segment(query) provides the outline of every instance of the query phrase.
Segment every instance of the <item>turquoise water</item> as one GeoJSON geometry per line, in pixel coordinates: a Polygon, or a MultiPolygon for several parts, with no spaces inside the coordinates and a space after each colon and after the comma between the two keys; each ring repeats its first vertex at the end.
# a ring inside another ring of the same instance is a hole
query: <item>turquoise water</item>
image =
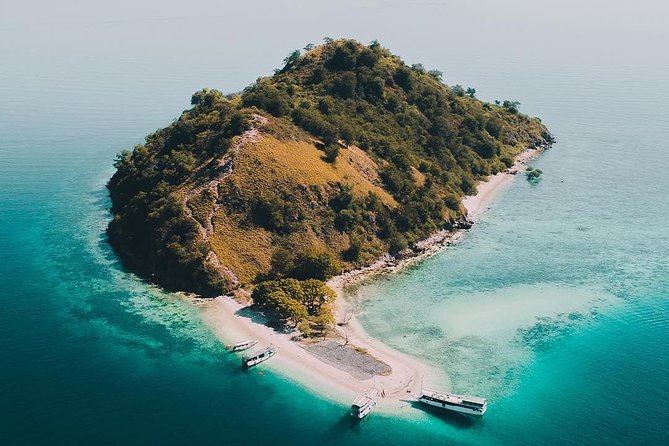
{"type": "Polygon", "coordinates": [[[0,315],[0,444],[158,443],[401,444],[611,444],[666,443],[669,390],[669,201],[667,197],[669,67],[661,55],[668,36],[661,18],[667,16],[652,2],[617,3],[601,10],[596,2],[569,2],[540,6],[519,0],[507,3],[364,2],[317,8],[309,2],[259,4],[251,16],[247,7],[200,1],[188,7],[148,1],[139,6],[124,1],[115,6],[82,7],[73,3],[5,6],[0,17],[0,315]],[[376,414],[357,426],[348,422],[345,405],[328,402],[274,373],[243,373],[196,317],[192,308],[126,273],[104,240],[109,202],[104,187],[115,153],[141,141],[148,131],[166,125],[188,105],[189,94],[206,85],[233,92],[276,67],[289,51],[325,35],[378,39],[408,60],[444,71],[447,82],[475,86],[482,99],[519,99],[525,112],[540,115],[559,139],[554,148],[532,163],[546,172],[536,187],[519,178],[496,201],[462,242],[403,274],[382,278],[357,290],[364,326],[375,336],[404,351],[414,353],[450,375],[454,390],[489,395],[492,404],[483,422],[472,423],[407,407],[401,419],[376,414]]]}

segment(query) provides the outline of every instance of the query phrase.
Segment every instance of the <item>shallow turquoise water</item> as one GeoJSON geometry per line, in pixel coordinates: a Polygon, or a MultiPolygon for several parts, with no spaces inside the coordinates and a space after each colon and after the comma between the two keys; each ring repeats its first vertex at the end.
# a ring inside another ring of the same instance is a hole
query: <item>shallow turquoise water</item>
{"type": "Polygon", "coordinates": [[[177,443],[386,444],[609,444],[666,443],[669,390],[669,243],[667,190],[669,69],[660,55],[667,37],[659,11],[640,2],[611,5],[605,13],[587,14],[593,8],[563,2],[565,7],[516,1],[508,4],[368,3],[315,7],[309,2],[258,6],[251,19],[243,7],[202,2],[188,8],[147,2],[139,6],[74,7],[16,7],[0,16],[0,326],[0,440],[1,444],[88,443],[177,443]],[[451,376],[455,390],[489,395],[492,406],[482,423],[471,423],[406,407],[406,419],[375,415],[354,426],[345,416],[346,407],[325,401],[276,374],[242,373],[187,306],[125,272],[104,240],[109,204],[104,186],[115,152],[139,142],[148,131],[168,124],[188,103],[189,94],[206,85],[233,92],[275,67],[289,50],[324,36],[350,35],[366,41],[377,38],[408,60],[443,70],[448,82],[475,86],[483,99],[510,98],[521,100],[524,112],[540,115],[559,139],[554,148],[532,163],[546,172],[536,187],[518,177],[461,243],[399,276],[383,278],[358,290],[366,329],[392,345],[426,359],[451,376]]]}

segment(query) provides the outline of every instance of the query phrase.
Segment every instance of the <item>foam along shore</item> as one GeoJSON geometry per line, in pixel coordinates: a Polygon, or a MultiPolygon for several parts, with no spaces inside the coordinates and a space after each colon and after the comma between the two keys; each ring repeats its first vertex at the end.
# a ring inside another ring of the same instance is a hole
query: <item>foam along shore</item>
{"type": "MultiPolygon", "coordinates": [[[[395,410],[406,405],[407,390],[416,390],[423,381],[437,385],[443,389],[450,389],[450,383],[447,376],[419,360],[386,345],[368,335],[357,318],[353,304],[345,298],[345,287],[380,273],[395,272],[420,261],[457,240],[463,232],[443,230],[417,244],[418,254],[399,260],[386,255],[368,267],[344,273],[331,279],[328,284],[337,294],[335,313],[340,337],[331,338],[327,342],[339,342],[343,348],[353,349],[373,361],[387,365],[390,370],[385,374],[369,373],[369,365],[321,354],[315,354],[308,348],[314,345],[293,340],[295,333],[278,331],[264,324],[258,315],[245,310],[246,306],[227,296],[220,296],[214,299],[191,299],[199,307],[204,322],[224,343],[229,344],[250,339],[258,340],[260,346],[273,346],[278,348],[277,355],[262,366],[274,370],[330,399],[346,404],[373,385],[384,390],[386,396],[379,405],[381,409],[395,410]]],[[[525,151],[516,157],[515,165],[505,172],[494,175],[477,186],[477,195],[465,197],[463,203],[468,211],[468,218],[475,221],[487,206],[513,178],[515,174],[522,172],[527,161],[540,153],[542,148],[525,151]]]]}

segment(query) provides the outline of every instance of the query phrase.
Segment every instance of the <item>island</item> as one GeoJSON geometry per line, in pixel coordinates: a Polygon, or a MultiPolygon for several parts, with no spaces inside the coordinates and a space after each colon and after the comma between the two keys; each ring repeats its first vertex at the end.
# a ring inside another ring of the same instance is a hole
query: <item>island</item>
{"type": "Polygon", "coordinates": [[[108,240],[129,270],[169,290],[186,292],[219,303],[198,302],[214,331],[237,326],[236,334],[283,346],[277,357],[285,356],[287,368],[299,365],[359,392],[373,376],[381,379],[385,395],[401,395],[427,368],[367,337],[347,305],[336,297],[347,282],[406,259],[418,259],[454,238],[459,230],[470,227],[472,216],[502,183],[522,169],[518,166],[554,141],[540,120],[520,113],[517,102],[509,100],[488,103],[477,99],[475,89],[445,85],[441,72],[407,64],[375,41],[368,45],[345,39],[293,51],[271,77],[260,78],[241,92],[227,95],[209,88],[192,95],[191,107],[170,125],[147,136],[145,142],[119,154],[114,165],[117,170],[109,182],[113,218],[108,227],[108,240]]]}

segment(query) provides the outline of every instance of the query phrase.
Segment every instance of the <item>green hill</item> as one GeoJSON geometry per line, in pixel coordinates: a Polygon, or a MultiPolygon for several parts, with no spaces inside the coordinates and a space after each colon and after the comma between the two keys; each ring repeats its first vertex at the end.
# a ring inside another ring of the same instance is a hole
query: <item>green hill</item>
{"type": "Polygon", "coordinates": [[[440,229],[451,225],[463,216],[461,197],[474,191],[475,182],[511,166],[513,157],[527,148],[550,144],[551,136],[540,120],[519,113],[515,102],[494,105],[477,100],[472,92],[442,84],[440,72],[424,70],[420,65],[409,66],[375,42],[368,46],[349,40],[339,40],[291,54],[273,76],[259,79],[240,93],[226,96],[215,90],[201,90],[192,96],[192,106],[170,125],[148,136],[145,143],[120,154],[115,163],[117,170],[109,182],[114,217],[108,227],[109,241],[129,268],[167,288],[214,295],[270,279],[325,279],[343,268],[364,265],[386,251],[396,252],[440,229]]]}

